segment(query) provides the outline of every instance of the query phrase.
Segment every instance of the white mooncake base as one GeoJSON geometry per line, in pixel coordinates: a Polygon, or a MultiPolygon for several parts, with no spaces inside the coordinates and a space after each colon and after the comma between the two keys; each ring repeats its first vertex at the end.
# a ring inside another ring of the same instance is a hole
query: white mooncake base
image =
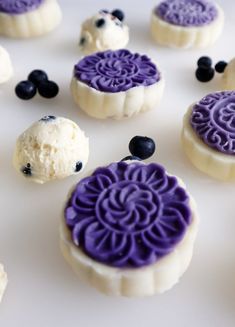
{"type": "MultiPolygon", "coordinates": [[[[176,246],[172,252],[153,264],[145,267],[131,269],[115,268],[98,262],[89,257],[73,243],[70,232],[66,225],[63,216],[60,228],[60,246],[63,256],[80,278],[101,292],[107,295],[131,297],[137,297],[150,296],[163,293],[171,288],[177,283],[188,267],[192,258],[194,242],[197,234],[199,220],[196,213],[196,206],[194,201],[190,196],[190,206],[192,214],[192,221],[186,232],[182,241],[176,246]]],[[[185,187],[182,181],[178,179],[179,184],[184,188],[185,187]]]]}
{"type": "Polygon", "coordinates": [[[1,301],[3,296],[8,282],[7,275],[2,264],[0,264],[0,303],[1,301]]]}
{"type": "Polygon", "coordinates": [[[171,24],[158,17],[153,10],[151,17],[151,21],[150,26],[151,34],[155,42],[161,45],[166,46],[178,48],[204,48],[210,46],[215,43],[218,38],[222,32],[223,27],[224,23],[224,14],[221,8],[217,4],[218,15],[216,19],[211,23],[205,26],[199,27],[185,27],[171,24]]]}
{"type": "Polygon", "coordinates": [[[43,35],[53,30],[60,22],[62,17],[62,13],[60,8],[56,0],[44,0],[44,2],[35,10],[30,11],[22,14],[18,14],[12,15],[0,12],[0,34],[8,37],[17,38],[27,38],[39,36],[43,35]]]}
{"type": "Polygon", "coordinates": [[[184,117],[181,137],[184,151],[189,159],[193,164],[197,168],[201,171],[210,176],[217,179],[224,181],[235,181],[235,157],[231,155],[227,155],[211,148],[200,139],[197,135],[193,129],[190,124],[190,118],[192,111],[194,105],[191,105],[188,110],[184,117]]]}
{"type": "Polygon", "coordinates": [[[113,118],[116,119],[129,118],[141,112],[144,112],[153,109],[159,105],[163,94],[165,84],[161,75],[161,79],[156,83],[149,86],[140,86],[134,87],[126,91],[113,93],[101,92],[89,86],[73,77],[71,83],[71,89],[72,95],[77,106],[90,116],[99,119],[113,118]]]}

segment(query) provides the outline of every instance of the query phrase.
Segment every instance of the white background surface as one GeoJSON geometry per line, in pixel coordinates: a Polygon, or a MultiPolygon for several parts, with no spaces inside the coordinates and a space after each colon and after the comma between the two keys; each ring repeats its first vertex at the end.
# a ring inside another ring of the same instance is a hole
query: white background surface
{"type": "Polygon", "coordinates": [[[219,1],[225,10],[226,22],[223,35],[213,48],[200,51],[185,51],[161,48],[153,44],[148,33],[149,14],[156,1],[149,0],[141,1],[121,0],[117,1],[73,0],[60,0],[64,15],[63,23],[55,32],[43,38],[26,41],[0,38],[0,44],[7,48],[11,55],[15,71],[14,79],[0,88],[0,259],[4,264],[9,277],[9,284],[0,309],[0,327],[80,326],[89,327],[151,326],[230,327],[235,325],[235,186],[214,181],[196,170],[184,156],[180,143],[180,133],[183,115],[189,105],[211,91],[220,89],[218,78],[207,84],[202,84],[195,80],[194,75],[196,60],[203,54],[211,55],[215,62],[221,59],[230,60],[235,54],[235,4],[233,0],[219,1]],[[178,285],[164,295],[143,299],[108,298],[80,282],[64,260],[59,251],[58,224],[65,197],[69,189],[76,181],[75,177],[41,186],[29,182],[15,172],[12,167],[12,153],[17,136],[34,121],[47,114],[60,115],[73,119],[85,130],[90,139],[90,160],[86,170],[122,158],[128,154],[127,148],[130,138],[136,134],[152,136],[157,142],[157,151],[152,160],[163,164],[169,172],[181,177],[196,200],[201,219],[200,229],[191,266],[178,285]],[[80,23],[88,16],[103,8],[113,9],[117,7],[123,8],[130,26],[131,40],[128,48],[146,53],[159,62],[165,76],[167,85],[161,106],[156,110],[125,121],[96,121],[86,116],[76,108],[70,96],[69,85],[73,66],[79,58],[77,47],[80,23]],[[26,78],[29,72],[36,68],[45,69],[51,78],[59,83],[61,90],[59,96],[51,101],[37,97],[27,103],[15,98],[14,87],[17,82],[26,78]]]}

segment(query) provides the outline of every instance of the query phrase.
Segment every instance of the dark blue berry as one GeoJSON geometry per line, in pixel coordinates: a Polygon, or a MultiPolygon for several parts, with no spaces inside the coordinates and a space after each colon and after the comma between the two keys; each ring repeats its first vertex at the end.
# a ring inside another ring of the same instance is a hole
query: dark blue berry
{"type": "Polygon", "coordinates": [[[198,67],[206,68],[210,68],[212,65],[212,61],[210,57],[206,56],[203,56],[199,58],[197,62],[198,67]]]}
{"type": "Polygon", "coordinates": [[[227,65],[227,62],[223,61],[219,61],[215,66],[215,68],[216,72],[221,73],[223,73],[227,65]]]}
{"type": "Polygon", "coordinates": [[[80,46],[83,46],[86,42],[86,38],[85,37],[81,37],[79,43],[80,46]]]}
{"type": "Polygon", "coordinates": [[[95,24],[97,28],[100,28],[104,26],[105,24],[105,19],[101,18],[97,20],[96,20],[95,24]]]}
{"type": "Polygon", "coordinates": [[[82,162],[78,161],[76,164],[75,168],[75,172],[79,172],[82,168],[83,167],[82,162]]]}
{"type": "Polygon", "coordinates": [[[120,161],[124,161],[131,160],[136,160],[140,161],[141,159],[139,157],[128,155],[130,156],[127,156],[120,161]]]}
{"type": "Polygon", "coordinates": [[[53,120],[57,119],[55,118],[57,117],[50,115],[46,115],[48,116],[44,116],[44,117],[40,119],[40,121],[47,122],[53,120]]]}
{"type": "Polygon", "coordinates": [[[129,150],[133,156],[137,157],[143,160],[148,158],[152,156],[155,151],[155,142],[150,138],[142,136],[136,136],[132,138],[129,144],[129,150]]]}
{"type": "Polygon", "coordinates": [[[32,174],[31,167],[30,163],[26,163],[28,164],[24,167],[22,167],[22,170],[21,170],[23,174],[27,176],[31,176],[32,174]]]}
{"type": "Polygon", "coordinates": [[[125,17],[124,12],[123,11],[119,9],[116,9],[112,11],[111,14],[115,17],[119,19],[121,21],[123,21],[125,17]]]}
{"type": "Polygon", "coordinates": [[[43,81],[43,82],[39,84],[38,89],[39,94],[43,97],[46,98],[53,98],[57,95],[59,91],[59,87],[58,86],[55,82],[51,81],[43,81]]]}
{"type": "Polygon", "coordinates": [[[21,82],[17,84],[15,88],[15,92],[18,97],[23,100],[28,100],[33,98],[36,94],[37,90],[36,91],[36,86],[30,81],[21,81],[21,82]]]}
{"type": "Polygon", "coordinates": [[[198,81],[203,82],[208,82],[213,79],[214,75],[214,73],[215,73],[213,68],[204,68],[200,67],[196,70],[195,75],[198,80],[198,81]]]}
{"type": "Polygon", "coordinates": [[[34,70],[29,74],[28,79],[30,81],[37,86],[39,86],[40,83],[44,81],[47,81],[48,80],[48,76],[47,76],[46,72],[45,72],[42,70],[34,70]]]}

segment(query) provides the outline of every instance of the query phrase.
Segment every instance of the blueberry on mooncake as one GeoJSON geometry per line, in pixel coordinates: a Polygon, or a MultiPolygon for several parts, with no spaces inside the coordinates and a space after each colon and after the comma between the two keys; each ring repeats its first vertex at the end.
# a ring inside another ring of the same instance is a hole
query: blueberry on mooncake
{"type": "Polygon", "coordinates": [[[162,75],[157,66],[148,56],[136,53],[132,53],[128,50],[124,49],[114,51],[108,50],[109,51],[100,52],[87,56],[82,59],[75,65],[71,85],[72,94],[76,104],[89,115],[95,118],[101,119],[110,118],[120,119],[126,117],[130,117],[137,114],[157,107],[161,99],[164,88],[164,81],[162,75]]]}
{"type": "Polygon", "coordinates": [[[47,33],[51,31],[60,23],[62,15],[60,8],[56,0],[0,0],[0,35],[16,38],[26,38],[39,36],[47,33]]]}
{"type": "Polygon", "coordinates": [[[151,17],[151,33],[154,40],[161,45],[182,48],[203,48],[212,45],[218,38],[222,32],[224,21],[224,15],[222,9],[215,3],[204,0],[164,0],[154,8],[151,17]]]}
{"type": "Polygon", "coordinates": [[[217,179],[228,181],[235,181],[235,91],[223,91],[213,93],[206,96],[198,102],[190,107],[184,118],[182,136],[183,147],[186,154],[194,165],[203,172],[217,179]]]}
{"type": "Polygon", "coordinates": [[[146,164],[140,161],[134,156],[129,156],[121,161],[109,164],[108,166],[95,169],[91,174],[81,180],[70,193],[64,210],[60,232],[60,241],[62,253],[78,276],[102,292],[111,295],[132,297],[139,296],[148,296],[167,291],[176,283],[186,270],[191,260],[198,224],[198,220],[195,209],[195,204],[181,180],[168,174],[163,167],[155,163],[146,164]]]}

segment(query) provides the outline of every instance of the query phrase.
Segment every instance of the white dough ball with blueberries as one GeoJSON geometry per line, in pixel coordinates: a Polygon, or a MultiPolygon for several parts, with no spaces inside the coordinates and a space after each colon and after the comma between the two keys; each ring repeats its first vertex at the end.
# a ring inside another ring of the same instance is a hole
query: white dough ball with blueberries
{"type": "Polygon", "coordinates": [[[121,48],[125,48],[129,40],[129,30],[128,26],[124,22],[124,15],[123,11],[119,9],[116,9],[111,12],[107,10],[101,10],[96,14],[84,21],[82,25],[81,30],[79,41],[79,47],[81,51],[85,54],[90,54],[98,51],[111,50],[116,50],[121,48]]]}
{"type": "Polygon", "coordinates": [[[46,116],[41,119],[32,125],[18,137],[16,144],[13,161],[14,166],[16,170],[29,180],[42,184],[51,180],[60,179],[79,173],[85,166],[88,160],[89,152],[89,141],[83,132],[76,123],[68,119],[62,117],[46,116]]]}

